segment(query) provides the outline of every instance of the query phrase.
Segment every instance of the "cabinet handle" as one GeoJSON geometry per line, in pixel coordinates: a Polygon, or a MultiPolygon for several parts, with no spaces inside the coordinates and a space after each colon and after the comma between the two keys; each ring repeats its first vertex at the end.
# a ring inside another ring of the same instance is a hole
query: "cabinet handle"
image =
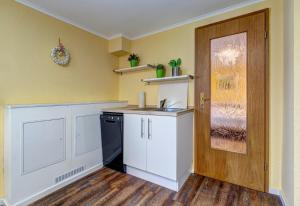
{"type": "Polygon", "coordinates": [[[150,140],[152,137],[152,123],[151,119],[148,119],[148,139],[150,140]]]}
{"type": "Polygon", "coordinates": [[[145,137],[144,136],[144,120],[145,119],[141,118],[141,138],[145,137]]]}

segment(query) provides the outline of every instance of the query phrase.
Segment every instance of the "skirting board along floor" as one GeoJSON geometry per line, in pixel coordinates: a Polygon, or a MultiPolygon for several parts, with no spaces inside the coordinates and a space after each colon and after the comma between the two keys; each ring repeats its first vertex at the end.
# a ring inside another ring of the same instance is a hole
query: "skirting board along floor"
{"type": "Polygon", "coordinates": [[[186,171],[184,175],[180,178],[179,178],[178,182],[173,180],[168,179],[160,176],[143,171],[132,167],[127,166],[127,174],[129,174],[153,183],[160,185],[160,186],[165,187],[174,191],[178,191],[182,186],[188,178],[190,174],[190,170],[186,171]]]}
{"type": "Polygon", "coordinates": [[[77,175],[67,179],[60,183],[61,184],[54,185],[45,189],[44,190],[39,192],[16,203],[12,204],[8,201],[7,205],[9,206],[12,205],[21,206],[25,206],[35,201],[44,197],[49,194],[54,192],[70,184],[71,183],[81,179],[90,174],[96,171],[99,171],[103,166],[102,162],[101,164],[95,166],[88,169],[81,173],[77,175]]]}
{"type": "Polygon", "coordinates": [[[288,206],[286,203],[286,198],[284,194],[281,190],[275,189],[271,189],[270,188],[269,193],[274,195],[279,196],[283,206],[288,206]]]}

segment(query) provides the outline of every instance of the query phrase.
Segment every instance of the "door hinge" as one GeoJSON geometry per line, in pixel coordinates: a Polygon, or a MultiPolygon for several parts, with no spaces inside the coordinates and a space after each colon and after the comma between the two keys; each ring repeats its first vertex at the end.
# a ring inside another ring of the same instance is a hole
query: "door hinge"
{"type": "Polygon", "coordinates": [[[268,37],[268,32],[266,30],[265,32],[264,36],[265,34],[265,39],[269,38],[268,37]]]}
{"type": "Polygon", "coordinates": [[[264,163],[264,170],[265,172],[268,171],[268,164],[266,163],[264,163]]]}

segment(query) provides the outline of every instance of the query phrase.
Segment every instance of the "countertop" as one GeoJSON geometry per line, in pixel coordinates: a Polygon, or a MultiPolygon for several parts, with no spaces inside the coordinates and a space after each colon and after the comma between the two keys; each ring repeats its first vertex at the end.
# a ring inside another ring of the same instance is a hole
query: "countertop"
{"type": "MultiPolygon", "coordinates": [[[[140,109],[136,106],[130,106],[126,107],[114,108],[108,109],[104,109],[103,112],[112,112],[128,114],[132,114],[149,115],[166,116],[179,116],[187,113],[194,112],[194,110],[193,108],[183,109],[179,111],[172,112],[158,111],[141,110],[137,110],[135,109],[140,109]]],[[[152,108],[154,107],[149,107],[152,108]]]]}

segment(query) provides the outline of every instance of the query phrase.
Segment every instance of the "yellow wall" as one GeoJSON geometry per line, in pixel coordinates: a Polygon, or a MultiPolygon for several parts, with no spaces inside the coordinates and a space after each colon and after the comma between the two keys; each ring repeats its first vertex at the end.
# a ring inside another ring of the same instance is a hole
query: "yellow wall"
{"type": "MultiPolygon", "coordinates": [[[[31,9],[23,6],[11,0],[1,0],[0,9],[0,108],[7,104],[55,103],[66,102],[83,102],[118,99],[118,77],[110,70],[117,65],[117,59],[108,53],[108,41],[81,30],[31,9]],[[71,54],[71,61],[68,66],[62,67],[54,64],[50,58],[50,52],[53,47],[57,46],[58,42],[58,37],[61,37],[62,41],[71,54]]],[[[2,159],[3,151],[3,110],[0,109],[0,179],[0,197],[3,196],[3,163],[2,159]]]]}
{"type": "Polygon", "coordinates": [[[295,188],[294,192],[295,196],[295,205],[300,205],[300,198],[299,193],[300,195],[300,161],[299,163],[300,157],[300,103],[300,94],[299,90],[300,86],[300,55],[299,51],[300,45],[300,25],[298,21],[299,21],[300,17],[300,4],[299,0],[294,0],[294,99],[294,127],[295,125],[294,132],[294,149],[295,153],[294,160],[295,168],[294,172],[295,176],[295,188]]]}
{"type": "MultiPolygon", "coordinates": [[[[271,28],[270,37],[271,44],[270,47],[270,134],[270,188],[281,189],[281,154],[282,134],[283,130],[282,126],[283,110],[283,37],[283,7],[282,0],[267,0],[260,3],[253,5],[224,14],[186,25],[170,30],[132,41],[131,47],[132,51],[140,55],[141,59],[141,64],[150,63],[154,64],[161,63],[167,65],[169,59],[179,57],[183,59],[183,67],[184,73],[194,74],[194,44],[194,36],[195,28],[204,25],[247,13],[266,8],[270,8],[270,30],[271,28]]],[[[155,71],[146,71],[144,72],[130,73],[119,77],[119,99],[128,99],[130,104],[137,104],[139,91],[146,91],[146,101],[148,105],[153,105],[157,103],[157,85],[145,85],[138,79],[149,77],[155,77],[155,71]]],[[[193,105],[193,81],[191,81],[189,91],[189,105],[193,105]]],[[[119,58],[119,66],[129,65],[125,57],[119,58]]],[[[167,72],[170,73],[169,67],[167,72]]]]}
{"type": "Polygon", "coordinates": [[[294,48],[293,31],[293,0],[286,0],[284,3],[285,10],[284,18],[285,16],[284,39],[284,87],[284,119],[283,126],[284,128],[283,133],[282,156],[282,194],[285,200],[287,205],[294,205],[294,171],[294,163],[293,159],[294,153],[294,111],[293,107],[294,103],[293,100],[294,92],[293,94],[294,80],[293,82],[294,74],[294,63],[293,61],[294,57],[294,53],[293,46],[294,48]]]}
{"type": "Polygon", "coordinates": [[[3,164],[3,108],[0,104],[0,199],[4,194],[4,186],[3,169],[4,171],[3,164]]]}
{"type": "MultiPolygon", "coordinates": [[[[147,105],[156,104],[157,85],[146,86],[138,80],[142,78],[151,77],[155,75],[154,71],[130,73],[118,77],[111,70],[117,63],[121,66],[128,66],[127,57],[117,59],[108,54],[108,41],[88,33],[9,0],[1,0],[0,13],[0,44],[2,48],[0,53],[0,147],[2,151],[3,131],[3,104],[18,104],[64,102],[70,102],[93,101],[115,99],[128,99],[130,104],[137,104],[138,94],[141,89],[147,93],[147,105]],[[69,67],[61,67],[54,64],[49,57],[51,48],[57,45],[57,40],[59,36],[72,55],[72,59],[69,67]]],[[[194,28],[207,24],[265,8],[271,8],[270,83],[270,179],[270,188],[281,189],[281,157],[283,105],[283,17],[282,0],[267,0],[258,4],[213,17],[133,41],[131,46],[133,51],[139,54],[141,58],[141,64],[148,63],[162,63],[166,65],[169,59],[179,57],[183,59],[183,72],[194,74],[194,28]]],[[[3,194],[3,177],[3,161],[0,160],[0,198],[3,194]]],[[[190,85],[189,105],[193,105],[193,81],[190,85]]],[[[0,157],[2,160],[2,152],[0,152],[0,157]]]]}
{"type": "Polygon", "coordinates": [[[116,56],[123,56],[130,53],[130,47],[131,41],[124,37],[119,37],[109,40],[109,53],[110,53],[116,56]]]}

